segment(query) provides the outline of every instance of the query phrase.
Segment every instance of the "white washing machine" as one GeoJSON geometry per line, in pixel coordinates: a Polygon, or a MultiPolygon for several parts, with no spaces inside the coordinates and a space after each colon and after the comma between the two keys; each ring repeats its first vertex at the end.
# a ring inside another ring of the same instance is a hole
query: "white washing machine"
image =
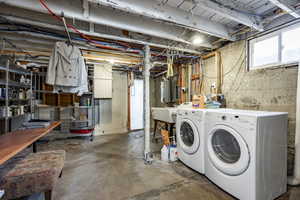
{"type": "Polygon", "coordinates": [[[206,113],[206,137],[205,160],[205,173],[207,177],[217,185],[235,197],[242,200],[270,200],[275,198],[286,192],[287,186],[287,125],[288,113],[282,113],[252,111],[234,110],[222,110],[210,111],[206,113]]]}
{"type": "Polygon", "coordinates": [[[205,170],[204,169],[204,149],[205,145],[204,142],[205,138],[204,129],[204,117],[206,110],[202,109],[180,108],[177,110],[176,133],[177,143],[178,157],[182,162],[191,168],[199,172],[200,173],[204,174],[205,170]]]}

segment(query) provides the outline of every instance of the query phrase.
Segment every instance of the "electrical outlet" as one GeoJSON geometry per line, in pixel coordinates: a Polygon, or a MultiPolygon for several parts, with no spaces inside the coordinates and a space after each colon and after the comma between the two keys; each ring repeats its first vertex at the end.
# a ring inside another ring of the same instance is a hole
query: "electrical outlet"
{"type": "Polygon", "coordinates": [[[216,89],[216,82],[214,82],[211,84],[211,88],[216,89]]]}

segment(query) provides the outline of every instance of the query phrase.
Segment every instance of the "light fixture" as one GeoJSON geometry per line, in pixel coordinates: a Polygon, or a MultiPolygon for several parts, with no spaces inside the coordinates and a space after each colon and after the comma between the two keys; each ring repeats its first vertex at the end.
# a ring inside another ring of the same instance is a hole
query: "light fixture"
{"type": "Polygon", "coordinates": [[[198,35],[194,35],[196,36],[192,37],[192,44],[195,46],[197,46],[203,43],[204,41],[202,37],[198,35]]]}
{"type": "Polygon", "coordinates": [[[116,63],[115,62],[115,60],[111,59],[108,61],[112,64],[116,63]]]}

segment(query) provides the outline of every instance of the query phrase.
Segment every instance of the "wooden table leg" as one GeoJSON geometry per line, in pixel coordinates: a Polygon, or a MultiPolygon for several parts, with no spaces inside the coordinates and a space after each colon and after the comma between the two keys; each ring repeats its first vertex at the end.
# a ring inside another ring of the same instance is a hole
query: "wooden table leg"
{"type": "Polygon", "coordinates": [[[154,128],[153,139],[152,137],[153,141],[156,141],[155,136],[156,138],[156,133],[157,129],[156,131],[157,127],[157,120],[154,120],[154,128]]]}
{"type": "Polygon", "coordinates": [[[174,126],[174,124],[170,124],[170,136],[174,136],[173,130],[174,126]]]}
{"type": "Polygon", "coordinates": [[[36,153],[37,151],[37,145],[35,141],[32,146],[33,148],[33,153],[36,153]]]}
{"type": "Polygon", "coordinates": [[[5,192],[4,190],[0,189],[0,199],[4,196],[5,192]]]}
{"type": "Polygon", "coordinates": [[[45,200],[52,200],[52,190],[48,190],[50,191],[46,191],[45,194],[45,200]]]}

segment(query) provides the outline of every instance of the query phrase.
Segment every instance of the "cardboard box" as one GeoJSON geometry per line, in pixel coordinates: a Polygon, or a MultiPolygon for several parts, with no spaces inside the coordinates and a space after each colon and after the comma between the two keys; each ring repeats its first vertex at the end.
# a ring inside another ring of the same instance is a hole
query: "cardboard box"
{"type": "Polygon", "coordinates": [[[205,108],[205,96],[203,95],[193,95],[192,104],[193,108],[197,108],[201,109],[205,108]]]}

